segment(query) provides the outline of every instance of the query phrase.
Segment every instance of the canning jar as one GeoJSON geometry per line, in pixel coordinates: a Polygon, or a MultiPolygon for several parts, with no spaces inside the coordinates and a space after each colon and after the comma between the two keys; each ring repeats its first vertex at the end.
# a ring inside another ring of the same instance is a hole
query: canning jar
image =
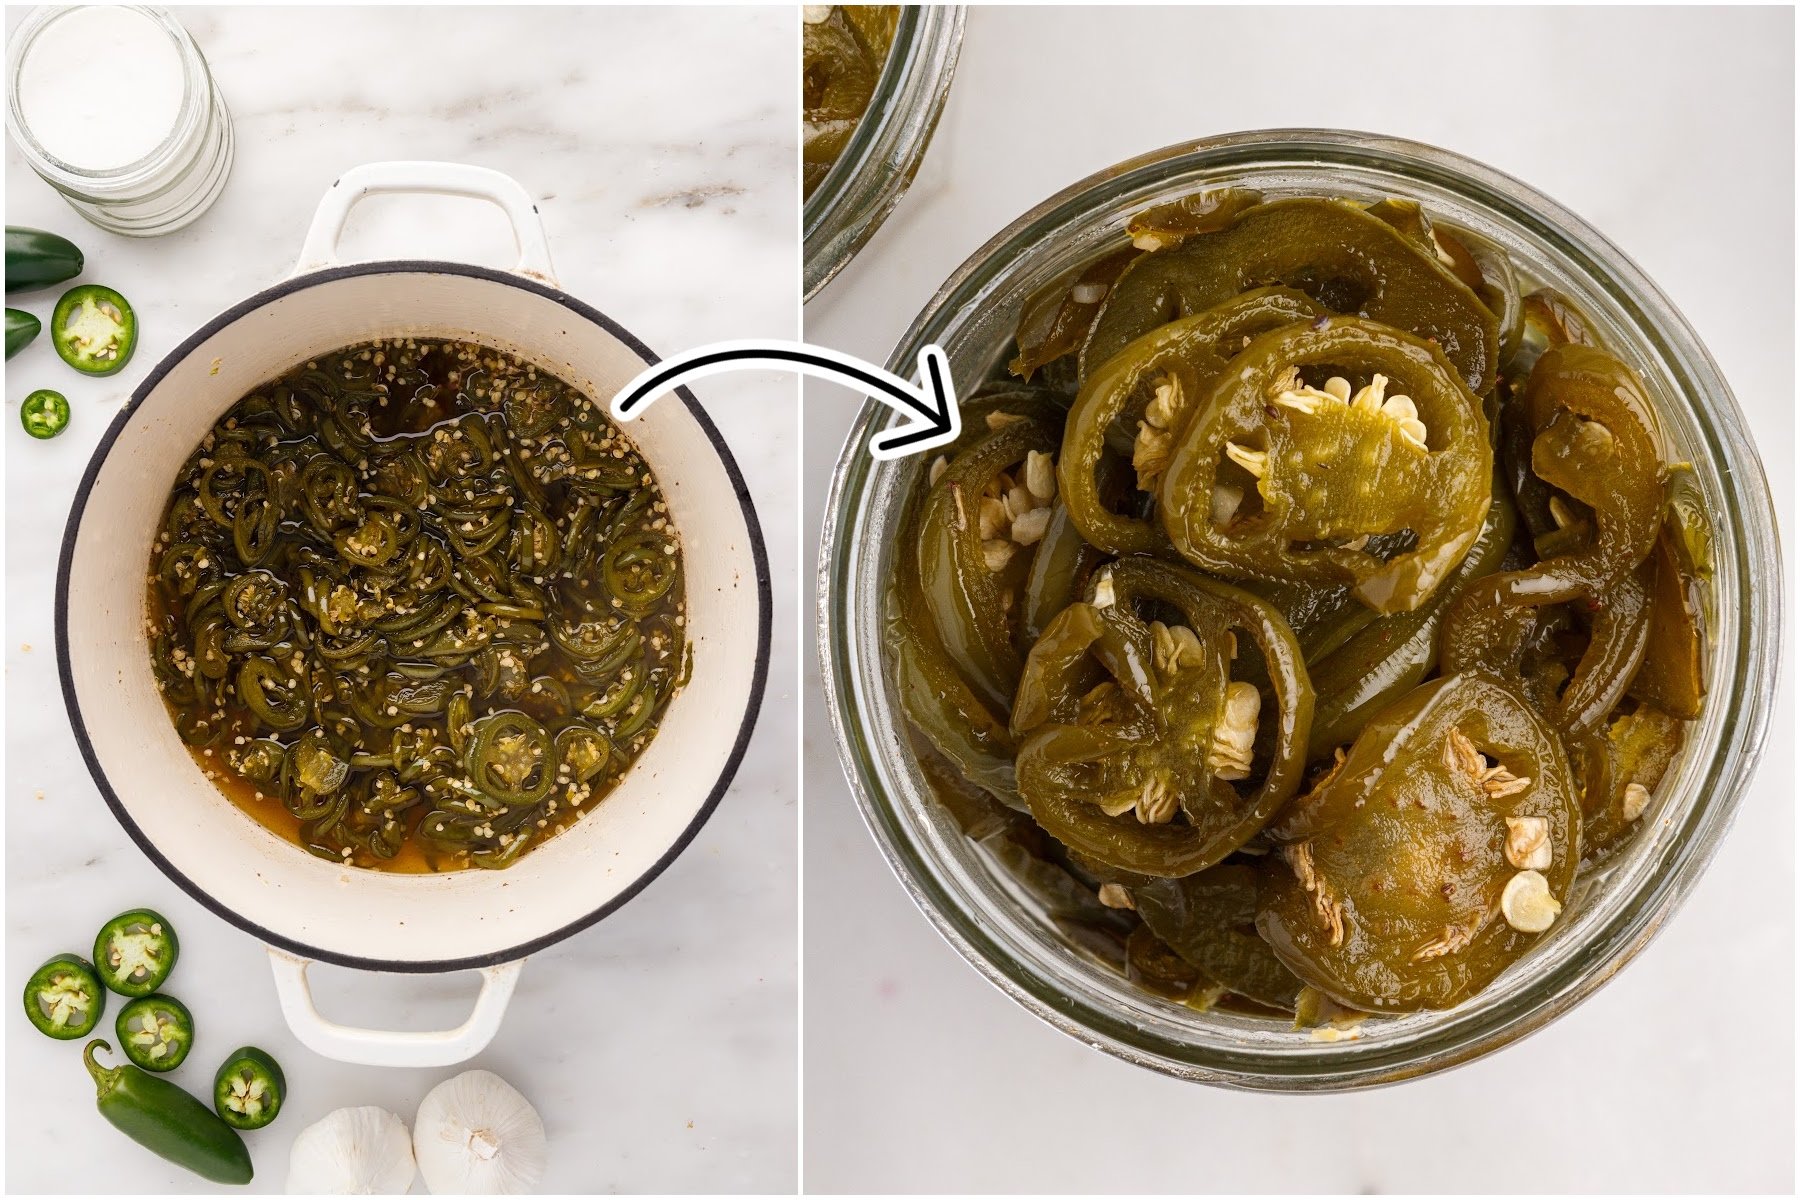
{"type": "Polygon", "coordinates": [[[828,703],[846,773],[868,826],[903,885],[945,938],[988,979],[1049,1024],[1121,1058],[1180,1077],[1237,1087],[1287,1091],[1328,1090],[1388,1083],[1447,1068],[1503,1046],[1550,1022],[1598,988],[1649,940],[1691,888],[1724,834],[1763,747],[1773,698],[1782,608],[1774,516],[1760,462],[1728,385],[1687,323],[1642,271],[1585,222],[1540,193],[1479,163],[1418,143],[1336,131],[1289,130],[1229,135],[1169,148],[1118,165],[1053,196],[987,243],[944,284],[894,352],[889,367],[903,373],[928,342],[943,346],[959,384],[969,390],[1003,359],[1027,297],[1126,241],[1125,220],[1150,205],[1227,185],[1268,194],[1413,198],[1438,218],[1502,245],[1525,276],[1569,295],[1608,346],[1643,372],[1673,460],[1688,460],[1712,533],[1713,573],[1705,588],[1707,699],[1702,713],[1629,844],[1579,880],[1563,918],[1532,952],[1474,997],[1452,1009],[1365,1021],[1354,1040],[1323,1041],[1281,1022],[1218,1010],[1202,1013],[1146,992],[1074,945],[960,829],[931,794],[907,738],[881,616],[901,509],[930,455],[878,463],[865,450],[870,435],[890,422],[888,409],[865,404],[835,471],[821,547],[820,636],[828,703]]]}
{"type": "Polygon", "coordinates": [[[848,263],[897,204],[916,173],[936,125],[954,73],[962,37],[964,7],[908,5],[900,11],[893,44],[866,111],[831,170],[803,204],[805,299],[810,299],[848,263]]]}
{"type": "Polygon", "coordinates": [[[153,236],[179,230],[204,212],[221,193],[233,159],[234,141],[230,115],[197,44],[176,19],[164,9],[148,6],[41,6],[27,15],[12,35],[8,54],[7,117],[9,131],[30,166],[84,217],[105,230],[129,236],[153,236]],[[83,109],[82,99],[105,101],[83,109]],[[86,86],[83,96],[69,95],[86,86]]]}

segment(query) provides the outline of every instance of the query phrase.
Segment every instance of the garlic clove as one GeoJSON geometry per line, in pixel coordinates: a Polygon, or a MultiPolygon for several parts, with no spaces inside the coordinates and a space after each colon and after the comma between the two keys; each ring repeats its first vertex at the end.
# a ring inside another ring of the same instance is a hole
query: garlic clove
{"type": "Polygon", "coordinates": [[[412,1140],[402,1119],[380,1107],[367,1106],[338,1109],[302,1131],[296,1138],[291,1149],[286,1188],[287,1194],[404,1194],[410,1189],[416,1172],[412,1140]]]}
{"type": "Polygon", "coordinates": [[[542,1179],[547,1163],[547,1141],[540,1116],[522,1094],[492,1072],[471,1069],[438,1085],[422,1099],[415,1123],[413,1148],[424,1180],[434,1194],[494,1195],[531,1193],[542,1179]]]}

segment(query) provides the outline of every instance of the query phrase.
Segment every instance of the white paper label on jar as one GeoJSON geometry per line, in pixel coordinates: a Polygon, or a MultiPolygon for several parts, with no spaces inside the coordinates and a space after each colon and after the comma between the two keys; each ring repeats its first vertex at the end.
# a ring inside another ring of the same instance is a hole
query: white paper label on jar
{"type": "Polygon", "coordinates": [[[110,171],[139,161],[154,152],[172,132],[180,114],[185,86],[182,54],[168,32],[145,14],[121,6],[91,6],[74,10],[49,23],[32,42],[19,69],[19,103],[23,122],[46,152],[70,166],[87,171],[110,171]]]}

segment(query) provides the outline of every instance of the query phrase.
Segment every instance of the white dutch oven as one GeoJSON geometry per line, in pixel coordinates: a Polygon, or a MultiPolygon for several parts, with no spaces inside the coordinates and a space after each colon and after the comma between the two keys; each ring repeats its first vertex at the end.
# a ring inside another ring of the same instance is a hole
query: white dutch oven
{"type": "Polygon", "coordinates": [[[622,327],[556,288],[537,210],[517,182],[493,171],[448,163],[388,163],[357,168],[338,179],[321,204],[292,277],[216,317],[155,368],[105,434],[75,497],[58,570],[57,639],[63,690],[77,740],[99,789],[127,832],[164,872],[205,906],[268,944],[284,1013],[301,1042],[330,1058],[379,1065],[432,1066],[460,1062],[483,1048],[499,1025],[524,957],[596,922],[637,893],[687,845],[724,794],[746,746],[765,685],[770,625],[769,571],[752,502],[731,454],[690,393],[647,410],[628,431],[661,483],[684,545],[687,629],[693,645],[693,678],[671,701],[659,732],[613,793],[585,817],[505,870],[405,876],[333,866],[264,829],[206,781],[175,733],[154,685],[143,622],[145,566],[177,471],[211,425],[246,392],[308,359],[356,342],[399,335],[458,337],[513,352],[605,401],[655,357],[622,327]],[[336,265],[337,237],[357,200],[377,192],[450,194],[488,200],[504,209],[516,233],[520,263],[511,273],[443,262],[393,261],[336,265]],[[305,971],[312,959],[387,973],[481,970],[484,983],[470,1018],[456,1030],[427,1032],[357,1030],[324,1020],[313,1005],[305,971]]]}

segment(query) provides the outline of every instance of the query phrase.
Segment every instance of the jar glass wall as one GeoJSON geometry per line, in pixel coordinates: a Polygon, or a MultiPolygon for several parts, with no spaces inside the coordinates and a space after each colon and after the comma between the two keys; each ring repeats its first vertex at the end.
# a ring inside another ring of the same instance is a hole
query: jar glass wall
{"type": "Polygon", "coordinates": [[[1583,873],[1565,916],[1537,948],[1477,996],[1451,1010],[1367,1021],[1355,1040],[1323,1042],[1284,1023],[1221,1011],[1202,1013],[1146,993],[1063,937],[1027,896],[963,834],[931,793],[910,747],[883,636],[882,610],[901,509],[928,456],[878,463],[865,452],[866,438],[889,422],[887,411],[869,404],[852,431],[834,476],[821,552],[820,628],[828,701],[846,770],[866,820],[901,882],[945,937],[985,976],[1050,1024],[1122,1058],[1186,1078],[1262,1090],[1320,1090],[1388,1083],[1465,1062],[1537,1029],[1594,991],[1648,941],[1691,887],[1724,833],[1765,741],[1779,649],[1780,579],[1772,507],[1756,454],[1727,384],[1679,313],[1633,263],[1578,217],[1523,184],[1474,162],[1424,145],[1358,134],[1299,130],[1238,134],[1169,148],[1111,168],[1051,198],[990,241],[947,281],[895,351],[889,366],[902,371],[928,342],[942,346],[965,390],[986,377],[1006,352],[1027,298],[1124,241],[1126,218],[1150,205],[1201,190],[1240,185],[1274,196],[1298,194],[1414,198],[1434,216],[1497,242],[1533,282],[1563,291],[1596,324],[1602,342],[1640,369],[1658,410],[1671,459],[1689,461],[1713,531],[1715,571],[1706,592],[1708,698],[1705,709],[1631,841],[1595,871],[1583,873]]]}
{"type": "Polygon", "coordinates": [[[804,297],[810,299],[851,260],[901,199],[917,171],[934,130],[953,77],[962,37],[964,10],[962,6],[908,5],[901,9],[892,48],[865,113],[834,166],[804,203],[804,297]]]}

